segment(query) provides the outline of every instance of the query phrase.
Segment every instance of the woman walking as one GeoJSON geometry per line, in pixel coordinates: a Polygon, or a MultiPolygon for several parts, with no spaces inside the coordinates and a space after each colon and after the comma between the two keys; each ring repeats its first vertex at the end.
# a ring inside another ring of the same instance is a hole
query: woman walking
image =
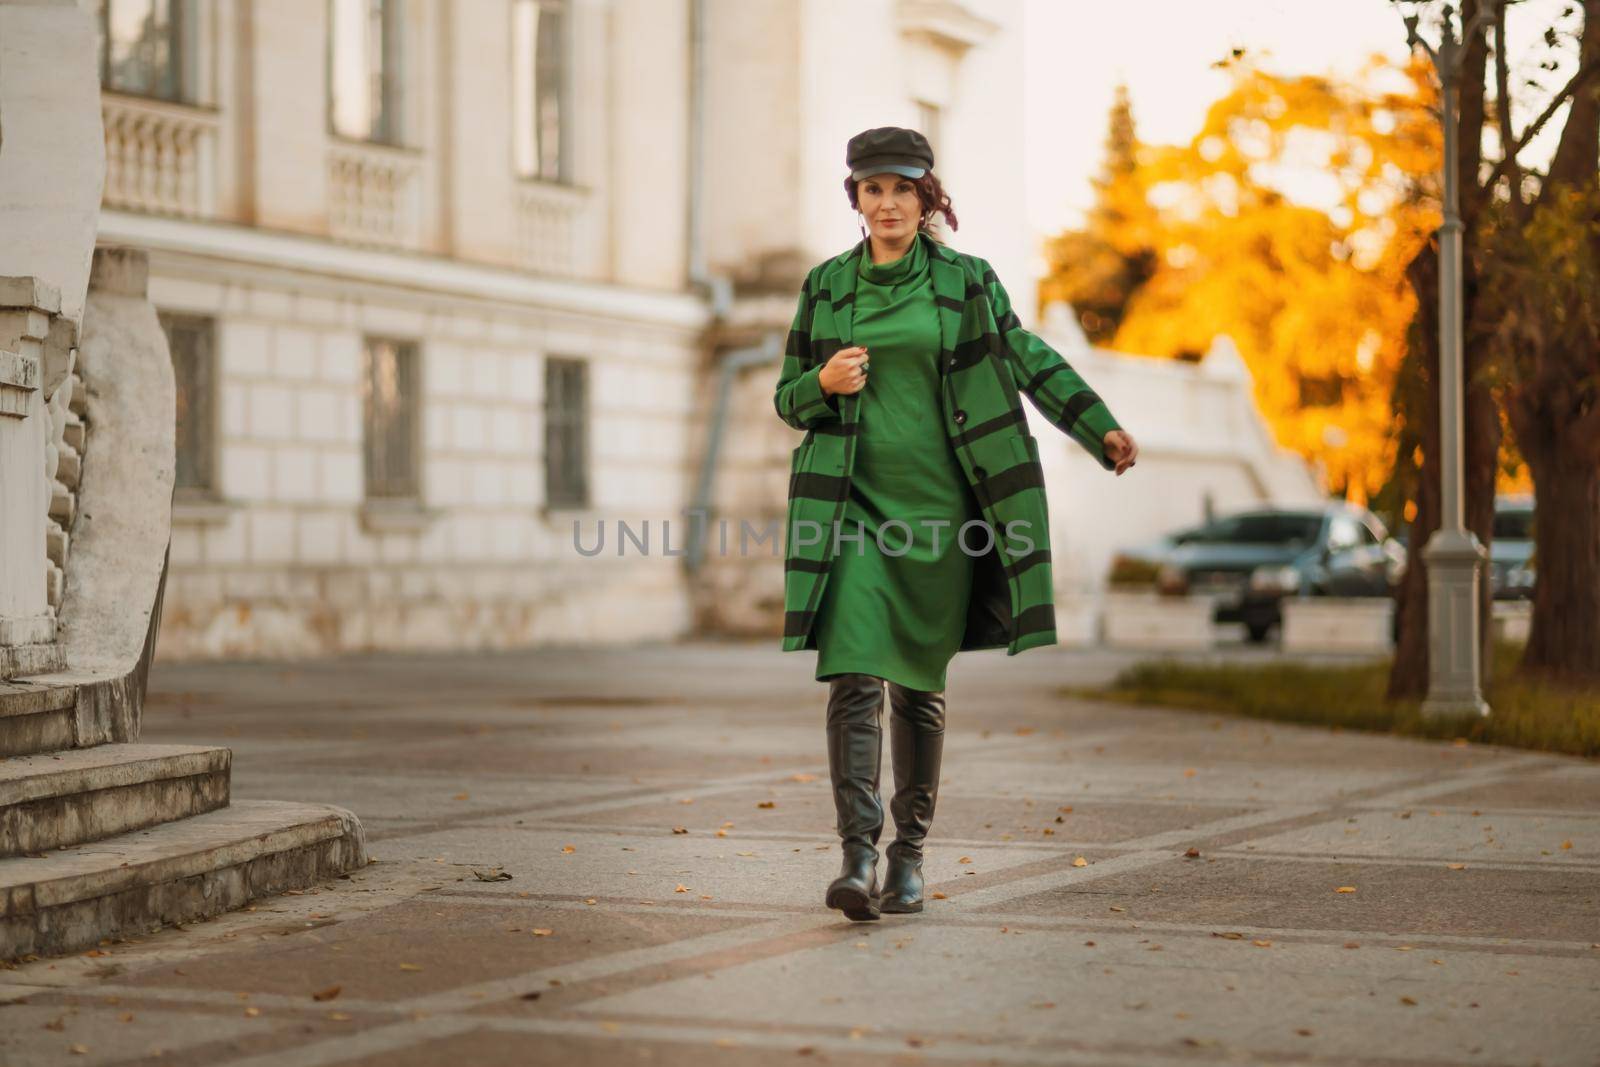
{"type": "Polygon", "coordinates": [[[854,921],[923,910],[922,847],[933,817],[941,763],[947,665],[959,650],[1006,647],[1009,654],[1055,642],[1047,513],[1037,444],[1027,430],[1020,394],[1118,476],[1134,464],[1138,448],[1100,400],[1054,350],[1020,327],[1006,293],[986,261],[945,247],[928,232],[936,213],[957,229],[952,203],[934,173],[932,147],[916,130],[880,126],[847,142],[845,193],[865,223],[860,244],[810,270],[798,303],[773,401],[780,418],[807,434],[792,455],[786,537],[784,650],[818,649],[816,680],[830,682],[826,718],[830,773],[844,860],[824,899],[854,921]],[[894,836],[881,889],[876,870],[883,815],[879,792],[883,706],[890,708],[894,836]]]}

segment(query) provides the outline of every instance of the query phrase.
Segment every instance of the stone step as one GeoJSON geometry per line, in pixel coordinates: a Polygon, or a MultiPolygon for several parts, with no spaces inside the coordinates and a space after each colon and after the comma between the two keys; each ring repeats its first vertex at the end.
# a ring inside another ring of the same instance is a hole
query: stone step
{"type": "Polygon", "coordinates": [[[0,682],[0,758],[55,751],[72,746],[75,742],[74,713],[77,700],[77,686],[42,684],[15,679],[0,682]]]}
{"type": "Polygon", "coordinates": [[[286,801],[241,801],[217,810],[49,854],[46,858],[19,857],[0,860],[0,960],[67,953],[94,947],[101,939],[134,936],[167,924],[196,921],[285,890],[303,888],[367,865],[364,833],[355,815],[344,808],[286,801]]]}
{"type": "Polygon", "coordinates": [[[0,858],[72,846],[206,812],[228,805],[232,751],[224,747],[114,743],[0,760],[0,858]]]}

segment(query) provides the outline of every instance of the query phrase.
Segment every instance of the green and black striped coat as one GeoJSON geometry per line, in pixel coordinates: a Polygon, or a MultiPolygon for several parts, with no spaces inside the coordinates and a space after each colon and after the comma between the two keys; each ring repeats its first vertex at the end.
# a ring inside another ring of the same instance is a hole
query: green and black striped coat
{"type": "MultiPolygon", "coordinates": [[[[947,433],[983,515],[997,535],[995,549],[975,560],[972,594],[961,650],[1006,647],[1009,654],[1056,642],[1047,505],[1037,442],[1029,432],[1020,397],[1024,393],[1051,423],[1072,437],[1109,471],[1116,466],[1104,457],[1103,437],[1119,426],[1103,402],[1055,350],[1021,327],[1005,290],[986,260],[952,250],[920,232],[915,239],[926,242],[941,330],[942,404],[947,433]],[[1018,534],[1008,544],[1005,531],[1018,534]]],[[[835,523],[842,523],[854,462],[860,394],[825,396],[818,381],[821,368],[837,350],[850,346],[859,256],[867,254],[865,241],[809,270],[789,333],[773,404],[780,418],[806,435],[792,453],[785,538],[785,651],[817,648],[812,624],[831,566],[835,523]]],[[[975,529],[966,541],[976,551],[987,539],[975,529]]]]}

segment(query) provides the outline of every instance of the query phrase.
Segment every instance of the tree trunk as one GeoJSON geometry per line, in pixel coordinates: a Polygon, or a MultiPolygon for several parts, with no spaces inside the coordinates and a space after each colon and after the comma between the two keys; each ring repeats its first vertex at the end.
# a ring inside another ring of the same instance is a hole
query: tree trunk
{"type": "Polygon", "coordinates": [[[1407,566],[1396,597],[1398,636],[1387,692],[1388,699],[1420,699],[1426,695],[1429,671],[1427,573],[1423,550],[1440,523],[1440,436],[1438,394],[1438,240],[1432,238],[1409,264],[1406,272],[1418,302],[1396,391],[1396,404],[1406,428],[1401,441],[1421,449],[1421,467],[1412,467],[1412,449],[1403,446],[1396,465],[1406,471],[1417,509],[1408,534],[1407,566]]]}
{"type": "Polygon", "coordinates": [[[1559,447],[1525,453],[1537,487],[1538,501],[1535,522],[1535,583],[1531,632],[1521,665],[1523,671],[1574,682],[1600,683],[1600,469],[1579,449],[1559,447]]]}
{"type": "MultiPolygon", "coordinates": [[[[1509,409],[1525,452],[1536,487],[1535,544],[1536,579],[1532,625],[1521,668],[1524,672],[1592,684],[1600,682],[1600,384],[1600,329],[1594,320],[1594,305],[1575,300],[1571,318],[1546,305],[1547,345],[1532,366],[1524,394],[1514,399],[1509,409]]],[[[1574,92],[1560,140],[1538,199],[1542,206],[1558,196],[1586,198],[1590,262],[1600,260],[1600,175],[1595,164],[1600,151],[1600,83],[1592,78],[1574,92]]],[[[1584,0],[1585,21],[1580,44],[1580,70],[1600,68],[1600,0],[1584,0]]],[[[1594,292],[1591,274],[1587,292],[1594,292]]]]}

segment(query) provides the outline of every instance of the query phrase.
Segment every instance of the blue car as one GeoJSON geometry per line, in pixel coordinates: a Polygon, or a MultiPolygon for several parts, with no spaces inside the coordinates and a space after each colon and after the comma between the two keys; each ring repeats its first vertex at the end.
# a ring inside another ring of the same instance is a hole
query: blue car
{"type": "Polygon", "coordinates": [[[1390,597],[1405,567],[1405,549],[1389,535],[1381,520],[1366,509],[1339,501],[1318,507],[1298,509],[1264,509],[1237,513],[1174,535],[1157,583],[1163,592],[1208,595],[1214,600],[1214,621],[1243,623],[1252,641],[1261,643],[1282,620],[1281,601],[1290,596],[1390,597]]]}

